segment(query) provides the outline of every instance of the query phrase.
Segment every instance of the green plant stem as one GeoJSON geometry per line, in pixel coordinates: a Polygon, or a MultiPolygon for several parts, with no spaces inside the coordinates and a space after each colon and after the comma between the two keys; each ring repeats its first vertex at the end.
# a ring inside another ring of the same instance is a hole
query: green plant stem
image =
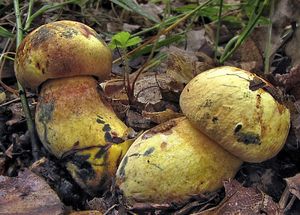
{"type": "MultiPolygon", "coordinates": [[[[30,0],[28,6],[27,16],[25,24],[29,23],[29,20],[32,14],[33,4],[34,6],[34,0],[30,0]]],[[[25,27],[26,29],[26,26],[25,27]]],[[[28,27],[29,29],[29,26],[28,27]]]]}
{"type": "MultiPolygon", "coordinates": [[[[39,158],[39,150],[37,138],[36,139],[35,126],[32,117],[31,113],[26,96],[26,94],[25,90],[19,82],[18,80],[17,82],[19,94],[19,95],[23,109],[26,119],[27,126],[30,137],[32,149],[32,153],[34,161],[38,160],[39,158]]],[[[23,32],[20,13],[19,2],[18,0],[14,0],[14,7],[16,18],[17,29],[16,46],[17,47],[19,46],[23,38],[23,32]]]]}
{"type": "Polygon", "coordinates": [[[215,44],[215,50],[214,57],[215,61],[217,59],[218,49],[219,39],[220,35],[221,21],[222,12],[223,6],[223,0],[220,0],[219,12],[218,17],[218,22],[216,35],[215,44]]]}
{"type": "MultiPolygon", "coordinates": [[[[273,25],[272,24],[272,20],[268,26],[268,29],[266,45],[265,49],[264,58],[264,74],[270,74],[270,67],[271,49],[271,45],[272,33],[272,29],[273,25]]],[[[269,16],[270,20],[271,20],[274,13],[274,4],[275,4],[274,0],[270,0],[270,14],[269,16]]]]}
{"type": "Polygon", "coordinates": [[[258,21],[266,5],[268,4],[269,0],[264,0],[264,1],[261,5],[261,1],[260,0],[256,0],[256,4],[255,4],[254,8],[258,8],[256,14],[256,9],[254,9],[249,22],[248,23],[246,27],[243,31],[238,37],[237,40],[236,38],[232,38],[236,40],[233,46],[229,43],[231,42],[227,43],[230,44],[232,48],[229,47],[228,49],[226,46],[225,50],[229,50],[224,52],[220,59],[220,63],[223,64],[234,52],[248,37],[254,28],[258,21]]]}

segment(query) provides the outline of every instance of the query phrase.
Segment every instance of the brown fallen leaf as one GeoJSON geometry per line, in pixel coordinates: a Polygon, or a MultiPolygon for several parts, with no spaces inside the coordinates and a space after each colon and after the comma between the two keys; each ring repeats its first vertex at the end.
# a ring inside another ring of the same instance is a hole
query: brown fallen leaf
{"type": "Polygon", "coordinates": [[[100,85],[106,97],[112,100],[115,100],[120,101],[124,103],[128,103],[128,97],[125,90],[124,85],[124,80],[119,78],[115,78],[117,79],[112,79],[102,83],[100,85]]]}
{"type": "Polygon", "coordinates": [[[280,75],[281,74],[278,74],[275,76],[276,78],[279,82],[281,84],[287,89],[293,89],[291,88],[299,86],[300,82],[300,64],[296,64],[298,65],[293,66],[288,73],[280,75]]]}
{"type": "Polygon", "coordinates": [[[226,194],[225,199],[216,207],[203,211],[199,213],[195,213],[195,215],[220,215],[227,214],[244,215],[267,214],[278,215],[283,214],[283,211],[280,209],[278,204],[273,201],[271,197],[252,187],[247,188],[242,186],[237,180],[231,180],[224,183],[225,190],[226,194]]]}
{"type": "MultiPolygon", "coordinates": [[[[183,88],[183,85],[178,83],[173,79],[165,73],[145,72],[139,76],[135,83],[134,88],[134,94],[136,101],[142,104],[148,105],[150,104],[154,105],[164,100],[169,101],[173,99],[167,97],[171,94],[178,95],[177,101],[179,99],[179,95],[183,88]]],[[[128,101],[128,97],[126,91],[124,87],[124,79],[112,79],[106,82],[100,84],[106,97],[112,101],[110,102],[115,104],[119,102],[126,106],[129,102],[128,101]]],[[[136,72],[130,75],[130,84],[134,83],[133,82],[137,74],[136,72]]]]}
{"type": "Polygon", "coordinates": [[[210,57],[205,54],[200,52],[196,52],[186,51],[172,46],[171,48],[166,51],[169,54],[167,60],[167,66],[166,73],[172,78],[177,81],[177,82],[186,84],[194,77],[198,74],[214,67],[214,62],[210,57]]]}
{"type": "Polygon", "coordinates": [[[126,114],[126,124],[130,127],[137,131],[145,130],[150,128],[154,125],[151,125],[151,121],[148,119],[147,119],[137,112],[136,112],[132,110],[128,110],[126,114]]]}
{"type": "Polygon", "coordinates": [[[263,67],[263,58],[262,54],[257,46],[255,41],[251,38],[248,38],[234,53],[232,57],[230,58],[230,62],[234,61],[234,65],[238,67],[247,71],[252,71],[257,72],[262,71],[263,67]]]}
{"type": "Polygon", "coordinates": [[[205,30],[206,29],[202,28],[199,30],[192,30],[188,32],[187,33],[187,37],[186,46],[188,51],[199,51],[200,48],[207,42],[205,36],[205,30]]]}
{"type": "Polygon", "coordinates": [[[12,177],[0,176],[0,206],[0,214],[4,214],[8,215],[12,214],[33,215],[49,215],[47,214],[56,215],[63,214],[64,205],[61,202],[56,194],[44,180],[40,177],[31,172],[30,170],[26,169],[25,171],[20,173],[18,177],[12,177]]]}

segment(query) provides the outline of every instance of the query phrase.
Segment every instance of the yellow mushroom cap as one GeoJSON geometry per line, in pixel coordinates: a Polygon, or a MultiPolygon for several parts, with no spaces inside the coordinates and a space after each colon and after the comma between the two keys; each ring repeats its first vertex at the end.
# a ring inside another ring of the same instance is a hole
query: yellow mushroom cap
{"type": "Polygon", "coordinates": [[[36,89],[46,80],[51,79],[81,75],[91,75],[97,77],[101,80],[107,79],[110,75],[112,63],[112,58],[111,51],[97,33],[93,29],[82,23],[64,20],[46,24],[39,27],[27,35],[22,42],[17,50],[15,62],[15,70],[16,76],[21,84],[22,85],[27,88],[36,89]]]}
{"type": "Polygon", "coordinates": [[[184,89],[180,97],[180,106],[183,112],[192,123],[200,130],[231,153],[243,160],[249,162],[261,162],[275,156],[282,148],[286,140],[289,131],[290,123],[290,112],[280,101],[277,91],[272,85],[261,78],[249,72],[233,67],[225,66],[209,70],[200,74],[190,81],[184,89]]]}
{"type": "Polygon", "coordinates": [[[107,188],[115,174],[117,167],[133,140],[127,138],[130,131],[127,127],[115,114],[110,106],[103,100],[98,87],[97,81],[92,76],[78,76],[74,77],[46,81],[41,90],[38,104],[36,110],[35,120],[38,135],[45,148],[58,158],[65,162],[68,170],[78,184],[87,191],[91,193],[95,193],[103,189],[107,188]]]}
{"type": "Polygon", "coordinates": [[[179,202],[187,199],[193,195],[198,195],[217,190],[222,187],[222,181],[234,177],[240,166],[242,161],[229,153],[198,130],[194,128],[186,117],[181,117],[161,124],[143,133],[131,146],[122,160],[118,168],[116,176],[116,182],[129,204],[133,204],[138,202],[157,203],[162,203],[179,202]]]}

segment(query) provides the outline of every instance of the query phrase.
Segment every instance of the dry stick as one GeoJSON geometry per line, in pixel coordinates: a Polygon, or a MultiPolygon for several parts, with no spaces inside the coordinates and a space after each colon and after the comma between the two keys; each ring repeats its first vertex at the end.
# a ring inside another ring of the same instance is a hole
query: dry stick
{"type": "MultiPolygon", "coordinates": [[[[154,36],[148,40],[140,46],[127,53],[126,56],[128,57],[134,53],[140,50],[146,46],[147,45],[151,43],[161,36],[161,35],[166,34],[172,30],[176,27],[181,23],[187,19],[196,12],[201,9],[205,6],[212,2],[214,0],[209,0],[207,1],[201,5],[200,5],[190,12],[186,14],[186,15],[179,19],[174,23],[167,28],[161,31],[160,34],[158,34],[154,36]]],[[[115,63],[119,62],[119,61],[123,58],[119,58],[112,62],[115,63]]]]}
{"type": "MultiPolygon", "coordinates": [[[[24,89],[18,80],[17,82],[19,93],[19,97],[20,97],[24,113],[26,118],[26,122],[30,137],[32,150],[32,153],[34,161],[37,161],[39,158],[39,151],[38,142],[35,133],[35,127],[30,110],[26,96],[26,93],[24,89]]],[[[14,6],[16,18],[17,30],[16,46],[17,48],[20,44],[23,38],[23,31],[22,26],[20,13],[19,2],[18,0],[14,0],[14,6]]]]}

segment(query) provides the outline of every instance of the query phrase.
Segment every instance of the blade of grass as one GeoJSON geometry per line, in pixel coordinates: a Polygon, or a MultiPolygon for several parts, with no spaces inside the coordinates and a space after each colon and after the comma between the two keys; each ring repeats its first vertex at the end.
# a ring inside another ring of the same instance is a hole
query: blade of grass
{"type": "MultiPolygon", "coordinates": [[[[266,45],[265,49],[264,58],[265,62],[264,63],[264,74],[270,74],[270,64],[271,52],[271,48],[272,30],[272,22],[270,22],[268,25],[268,29],[266,45]]],[[[274,0],[270,0],[270,16],[269,14],[270,19],[270,21],[274,13],[274,0]]]]}
{"type": "Polygon", "coordinates": [[[7,39],[7,37],[11,38],[15,35],[12,33],[6,29],[4,27],[0,26],[0,36],[2,37],[6,37],[7,39]]]}
{"type": "MultiPolygon", "coordinates": [[[[68,4],[77,2],[79,0],[70,0],[60,3],[54,3],[51,5],[45,5],[38,10],[33,14],[30,16],[28,16],[25,24],[24,31],[28,31],[31,24],[34,20],[35,19],[41,15],[48,11],[59,9],[68,4]]],[[[30,1],[33,2],[32,0],[30,1]]]]}
{"type": "Polygon", "coordinates": [[[221,20],[223,5],[223,0],[220,0],[220,3],[218,17],[218,22],[216,35],[215,44],[215,50],[214,57],[215,61],[217,59],[218,49],[219,40],[220,34],[221,20]]]}
{"type": "MultiPolygon", "coordinates": [[[[126,54],[128,57],[139,50],[140,50],[146,46],[154,41],[161,36],[161,35],[166,34],[175,28],[181,23],[187,19],[195,13],[207,5],[214,1],[215,0],[208,0],[197,7],[193,10],[186,14],[182,17],[176,21],[171,25],[168,27],[164,29],[158,34],[152,37],[148,40],[138,47],[134,49],[126,54]]],[[[115,63],[116,63],[120,61],[122,59],[120,58],[119,58],[112,62],[115,63]]]]}
{"type": "MultiPolygon", "coordinates": [[[[26,94],[25,90],[19,82],[18,80],[17,83],[19,92],[19,96],[21,100],[21,102],[26,119],[27,126],[29,133],[31,142],[33,159],[35,161],[39,159],[39,151],[38,142],[35,133],[35,126],[32,117],[31,113],[26,96],[26,94]]],[[[23,30],[21,20],[20,9],[18,0],[14,0],[14,7],[16,19],[17,29],[16,46],[17,48],[20,44],[23,38],[23,30]]]]}
{"type": "MultiPolygon", "coordinates": [[[[155,51],[160,48],[166,46],[167,46],[176,42],[183,40],[185,38],[184,35],[185,32],[181,32],[177,34],[175,34],[170,36],[165,38],[166,39],[158,40],[158,41],[155,47],[155,51]]],[[[135,58],[145,54],[150,53],[154,46],[153,44],[149,44],[135,53],[130,56],[133,58],[135,58]]]]}
{"type": "Polygon", "coordinates": [[[263,10],[268,4],[269,0],[264,0],[264,2],[262,4],[260,0],[256,0],[255,6],[250,19],[244,30],[242,32],[237,38],[235,37],[231,40],[236,40],[232,45],[231,41],[227,44],[231,46],[230,47],[226,46],[225,49],[226,50],[223,54],[220,59],[220,63],[223,64],[234,52],[248,37],[253,30],[259,20],[259,19],[262,14],[263,10]]]}
{"type": "Polygon", "coordinates": [[[138,14],[139,14],[156,23],[157,23],[161,20],[159,20],[155,17],[150,14],[134,1],[132,0],[111,0],[112,2],[129,11],[133,11],[138,14]]]}

